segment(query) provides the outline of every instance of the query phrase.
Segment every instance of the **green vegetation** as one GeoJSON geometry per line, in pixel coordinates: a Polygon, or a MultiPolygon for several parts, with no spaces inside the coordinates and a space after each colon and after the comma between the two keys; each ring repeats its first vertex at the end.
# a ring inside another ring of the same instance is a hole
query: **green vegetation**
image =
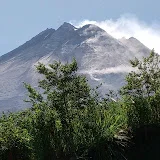
{"type": "Polygon", "coordinates": [[[28,102],[32,104],[31,108],[21,112],[9,114],[7,115],[3,114],[0,119],[0,160],[79,160],[77,159],[85,160],[93,159],[94,160],[117,160],[126,159],[126,152],[127,148],[130,144],[130,134],[134,135],[135,131],[139,128],[149,125],[159,125],[160,112],[159,108],[160,94],[160,81],[159,56],[152,51],[149,57],[144,58],[142,62],[137,59],[131,61],[132,67],[137,68],[126,76],[126,84],[121,90],[122,97],[116,101],[114,101],[111,94],[105,98],[100,97],[96,89],[91,89],[87,82],[85,76],[76,74],[78,68],[75,59],[69,64],[61,64],[61,62],[56,62],[47,66],[40,64],[37,66],[37,70],[45,78],[39,82],[39,91],[37,91],[28,84],[24,84],[28,91],[29,97],[28,102]]]}
{"type": "Polygon", "coordinates": [[[153,51],[155,50],[152,50],[149,56],[145,58],[143,58],[143,61],[139,61],[139,60],[135,58],[135,60],[131,61],[132,67],[136,69],[135,70],[128,74],[126,78],[127,84],[122,88],[121,92],[123,96],[124,101],[128,111],[128,124],[133,128],[137,128],[146,125],[151,125],[153,124],[158,125],[160,121],[160,106],[159,108],[160,100],[160,56],[153,51]]]}

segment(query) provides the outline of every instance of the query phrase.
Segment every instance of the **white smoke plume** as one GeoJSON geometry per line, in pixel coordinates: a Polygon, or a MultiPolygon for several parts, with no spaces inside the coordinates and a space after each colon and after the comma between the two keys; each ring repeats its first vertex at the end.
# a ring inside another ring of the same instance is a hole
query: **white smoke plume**
{"type": "Polygon", "coordinates": [[[105,30],[106,32],[112,36],[117,39],[119,39],[123,37],[127,38],[134,37],[136,38],[149,48],[152,49],[154,48],[156,52],[160,53],[160,24],[155,23],[149,24],[139,20],[139,19],[134,16],[130,15],[126,15],[122,16],[116,20],[109,19],[104,21],[95,21],[85,20],[80,22],[72,21],[70,22],[77,27],[81,27],[87,24],[94,24],[105,30]]]}
{"type": "Polygon", "coordinates": [[[121,66],[112,67],[99,70],[95,69],[97,70],[92,69],[90,70],[83,70],[79,71],[79,73],[88,74],[90,75],[91,79],[95,79],[94,80],[98,81],[101,79],[97,79],[93,76],[96,75],[110,74],[113,73],[115,74],[120,73],[128,73],[132,71],[134,71],[137,69],[133,69],[133,68],[129,66],[125,66],[121,65],[121,66]]]}

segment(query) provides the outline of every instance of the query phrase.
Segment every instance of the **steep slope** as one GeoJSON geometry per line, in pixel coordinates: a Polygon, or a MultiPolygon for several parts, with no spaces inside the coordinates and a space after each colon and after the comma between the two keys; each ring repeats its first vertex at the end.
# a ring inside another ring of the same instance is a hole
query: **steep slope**
{"type": "Polygon", "coordinates": [[[121,41],[123,45],[124,45],[130,50],[134,53],[135,53],[135,57],[140,58],[143,56],[146,56],[146,52],[147,53],[149,49],[138,40],[136,38],[132,37],[131,37],[128,39],[127,39],[123,37],[124,38],[119,39],[120,43],[121,41]]]}
{"type": "Polygon", "coordinates": [[[126,40],[127,41],[118,40],[112,37],[107,33],[103,30],[97,26],[93,25],[86,25],[81,28],[76,28],[69,23],[65,23],[56,30],[52,29],[48,29],[42,32],[21,46],[14,50],[0,57],[0,88],[1,86],[0,95],[0,111],[11,110],[15,110],[23,108],[30,105],[23,102],[26,96],[26,92],[23,86],[23,81],[31,84],[35,87],[37,87],[37,82],[40,77],[35,70],[35,66],[39,61],[46,64],[51,63],[55,60],[60,60],[63,62],[70,62],[74,56],[76,58],[79,66],[79,72],[87,75],[90,83],[94,86],[102,82],[104,83],[103,88],[104,93],[108,89],[116,89],[123,85],[124,81],[124,74],[130,70],[128,60],[133,58],[136,54],[139,57],[149,54],[149,50],[138,41],[126,40]]]}

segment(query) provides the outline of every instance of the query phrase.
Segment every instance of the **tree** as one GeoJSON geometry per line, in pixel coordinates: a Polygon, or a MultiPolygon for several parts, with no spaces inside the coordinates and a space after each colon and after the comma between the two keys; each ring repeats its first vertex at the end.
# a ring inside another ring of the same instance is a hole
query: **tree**
{"type": "Polygon", "coordinates": [[[153,51],[155,50],[152,50],[149,56],[145,58],[141,61],[136,58],[135,59],[130,61],[134,69],[131,73],[130,72],[126,78],[126,80],[127,84],[122,88],[121,92],[124,97],[128,110],[128,117],[129,124],[133,127],[138,127],[149,124],[159,124],[160,120],[160,105],[159,107],[160,101],[160,70],[159,66],[160,62],[160,56],[153,51]]]}
{"type": "Polygon", "coordinates": [[[30,143],[32,139],[32,138],[27,129],[22,127],[21,124],[22,116],[19,114],[9,114],[8,116],[3,114],[0,118],[0,159],[3,160],[14,160],[18,159],[20,160],[29,159],[30,157],[30,147],[31,147],[30,143]]]}
{"type": "Polygon", "coordinates": [[[25,86],[28,90],[29,98],[28,103],[29,101],[33,107],[17,113],[0,116],[0,159],[5,160],[24,159],[29,160],[64,160],[79,159],[83,160],[88,159],[94,159],[98,160],[109,159],[113,160],[120,159],[124,159],[122,152],[122,149],[126,141],[123,140],[122,132],[119,131],[126,129],[126,113],[121,102],[118,103],[112,100],[108,100],[108,98],[100,98],[96,90],[90,88],[85,77],[86,76],[76,74],[78,68],[75,59],[73,59],[72,63],[61,64],[61,62],[56,62],[47,66],[40,63],[37,67],[38,72],[45,78],[39,82],[39,92],[26,83],[25,86]]]}
{"type": "MultiPolygon", "coordinates": [[[[85,77],[76,73],[78,67],[75,59],[73,59],[72,63],[68,64],[61,64],[61,62],[56,62],[47,66],[40,64],[37,67],[38,72],[43,75],[45,79],[39,82],[40,92],[44,94],[39,93],[35,90],[29,85],[25,85],[29,92],[30,102],[33,104],[31,109],[33,113],[31,134],[34,135],[34,142],[35,154],[38,158],[36,159],[49,159],[53,157],[57,159],[68,159],[72,158],[77,159],[83,159],[88,158],[93,156],[92,151],[97,151],[98,156],[100,152],[104,151],[103,155],[107,154],[110,159],[113,155],[109,154],[115,151],[111,150],[111,145],[115,134],[121,129],[125,126],[126,119],[122,111],[122,107],[113,104],[109,106],[117,106],[115,107],[109,107],[105,100],[100,100],[97,92],[94,92],[87,83],[87,81],[85,77]],[[102,146],[101,151],[100,148],[96,146],[102,146]]],[[[101,157],[98,159],[103,159],[101,154],[101,157]]]]}

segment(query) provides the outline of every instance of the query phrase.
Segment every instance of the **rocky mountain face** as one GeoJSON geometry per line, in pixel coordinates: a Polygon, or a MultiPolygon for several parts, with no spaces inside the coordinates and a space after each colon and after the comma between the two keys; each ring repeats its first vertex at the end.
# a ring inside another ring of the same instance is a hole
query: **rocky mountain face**
{"type": "Polygon", "coordinates": [[[89,80],[89,82],[93,87],[103,82],[102,93],[104,93],[111,89],[115,90],[120,88],[124,83],[124,75],[132,70],[129,64],[129,60],[135,57],[141,58],[149,54],[150,50],[140,42],[136,39],[132,37],[128,39],[123,38],[118,40],[109,35],[107,32],[97,26],[93,25],[86,25],[81,28],[77,28],[68,23],[65,23],[56,30],[52,29],[47,29],[36,36],[19,47],[12,51],[0,57],[0,111],[4,111],[8,110],[13,111],[28,107],[30,107],[30,105],[22,101],[27,97],[26,91],[23,85],[23,82],[30,83],[32,86],[37,87],[37,82],[41,77],[36,73],[35,66],[39,62],[46,64],[51,63],[55,60],[59,60],[63,62],[63,63],[71,61],[74,56],[78,63],[79,69],[79,73],[86,75],[89,80]]]}

